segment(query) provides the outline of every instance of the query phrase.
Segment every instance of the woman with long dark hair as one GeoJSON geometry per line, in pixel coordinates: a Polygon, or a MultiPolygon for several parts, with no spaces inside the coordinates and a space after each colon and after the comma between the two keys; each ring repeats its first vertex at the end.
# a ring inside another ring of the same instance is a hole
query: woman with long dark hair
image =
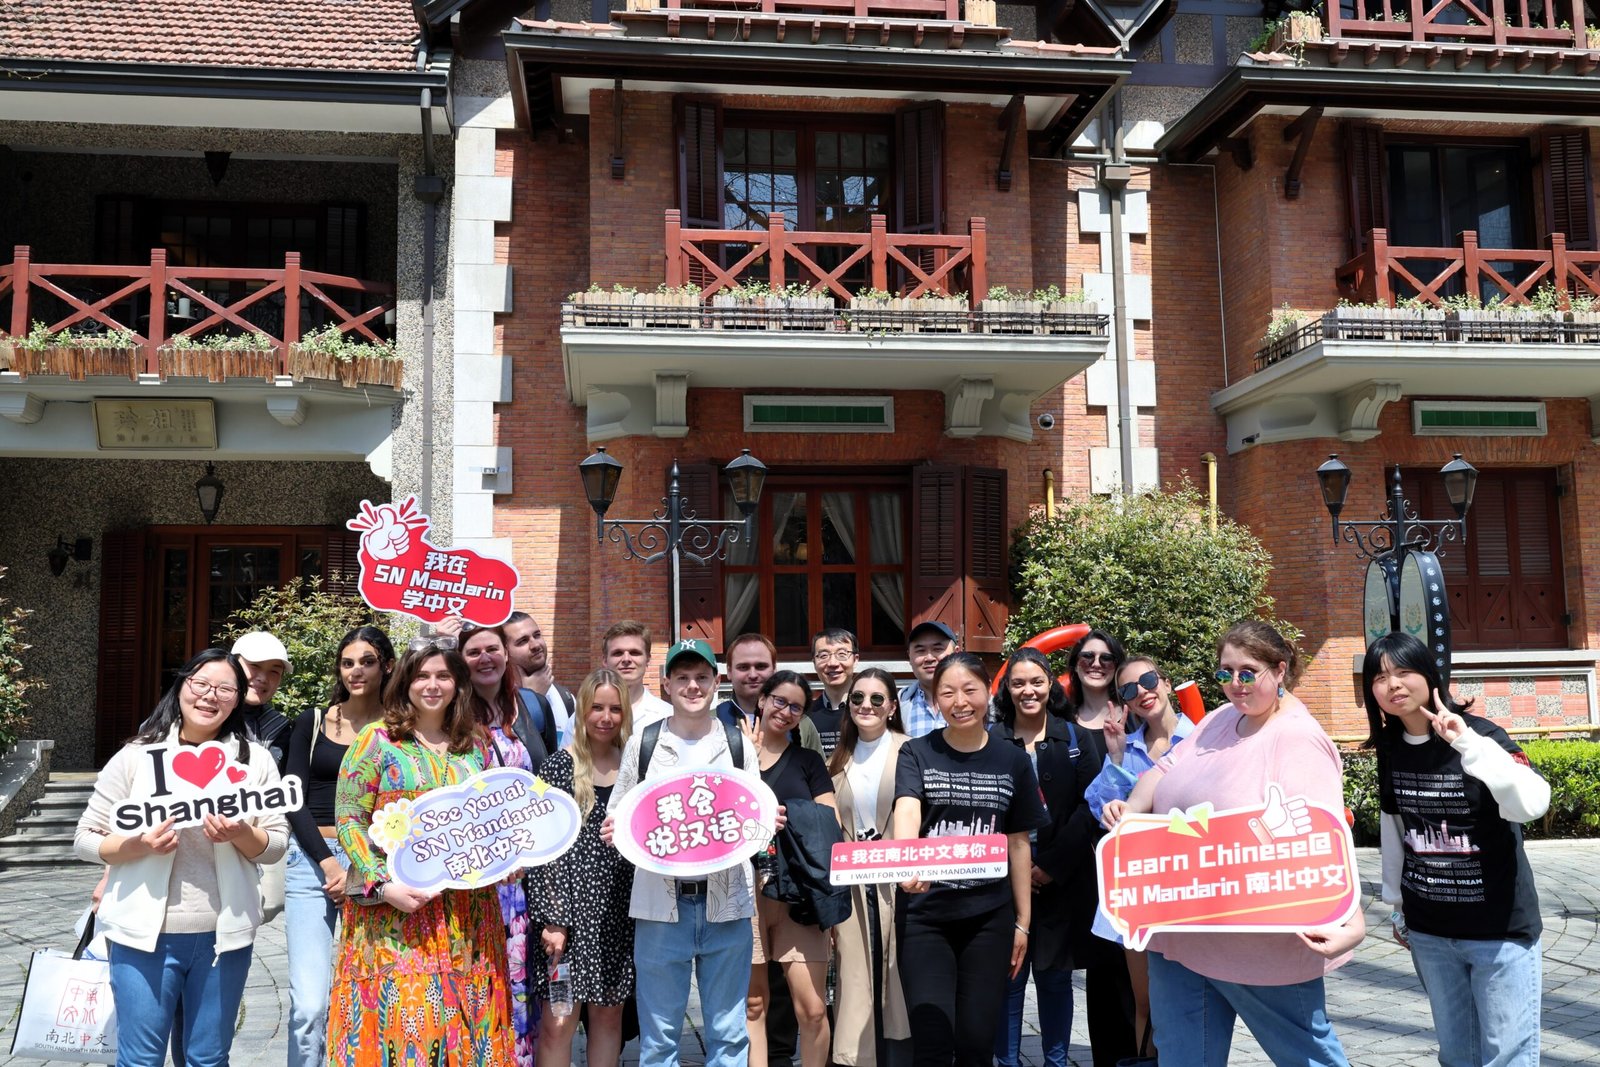
{"type": "Polygon", "coordinates": [[[345,870],[349,862],[339,842],[335,817],[335,799],[343,757],[362,729],[382,717],[382,692],[396,661],[390,638],[376,626],[364,625],[347,632],[335,652],[335,674],[327,708],[306,709],[295,720],[286,751],[288,773],[302,779],[306,806],[288,816],[293,835],[289,845],[285,885],[285,907],[290,993],[289,1067],[319,1067],[326,1063],[326,1030],[336,924],[345,896],[345,870]]]}
{"type": "Polygon", "coordinates": [[[1397,940],[1409,947],[1433,1013],[1441,1067],[1534,1067],[1540,1060],[1541,922],[1537,892],[1522,841],[1521,823],[1541,817],[1549,806],[1550,787],[1528,763],[1519,746],[1498,725],[1467,712],[1472,702],[1453,699],[1427,646],[1407,633],[1392,633],[1372,642],[1363,662],[1363,690],[1370,731],[1366,745],[1376,750],[1380,793],[1383,899],[1395,907],[1393,922],[1397,940]]]}
{"type": "Polygon", "coordinates": [[[989,734],[984,724],[989,702],[989,675],[981,660],[969,653],[955,651],[941,660],[932,677],[935,702],[946,726],[901,747],[897,768],[892,837],[897,839],[1002,834],[1008,838],[1008,878],[940,882],[912,879],[902,882],[896,904],[899,968],[909,1016],[914,1062],[920,1067],[992,1067],[996,1022],[1006,1004],[1006,980],[1019,974],[1027,954],[1032,910],[1030,833],[1049,825],[1027,754],[989,734]]]}
{"type": "Polygon", "coordinates": [[[1032,854],[1030,879],[1033,895],[1032,931],[1020,970],[1009,981],[1006,1012],[995,1034],[995,1058],[1000,1067],[1017,1067],[1027,982],[1031,971],[1036,986],[1043,1061],[1049,1067],[1067,1067],[1073,1008],[1072,968],[1086,966],[1095,896],[1093,848],[1097,832],[1084,803],[1085,791],[1101,767],[1094,750],[1083,746],[1070,719],[1070,704],[1044,653],[1025,647],[1009,657],[996,697],[997,720],[991,735],[1025,753],[1034,771],[1049,820],[1048,825],[1028,835],[1032,854]]]}
{"type": "Polygon", "coordinates": [[[1115,706],[1112,691],[1117,673],[1125,657],[1124,647],[1116,637],[1101,629],[1094,629],[1079,640],[1068,653],[1067,672],[1072,679],[1074,692],[1068,695],[1072,702],[1072,717],[1080,737],[1095,751],[1103,762],[1106,752],[1103,732],[1104,722],[1115,706]]]}
{"type": "Polygon", "coordinates": [[[329,1063],[346,1067],[414,1063],[471,1063],[484,1067],[513,1067],[515,1049],[506,984],[505,932],[496,888],[424,891],[390,881],[386,857],[369,837],[373,812],[394,801],[413,800],[432,789],[457,784],[486,767],[485,745],[466,698],[471,683],[465,662],[458,653],[425,638],[411,642],[384,691],[384,719],[363,729],[345,755],[335,803],[339,840],[350,860],[329,1023],[329,1063]]]}
{"type": "MultiPolygon", "coordinates": [[[[894,933],[894,895],[891,887],[868,884],[853,886],[850,918],[834,928],[838,981],[833,1030],[833,1062],[851,1067],[884,1067],[891,1059],[890,1047],[902,1047],[910,1035],[897,963],[894,933]]],[[[888,835],[894,805],[895,775],[900,747],[907,742],[894,678],[881,668],[869,667],[856,672],[843,703],[846,713],[828,769],[832,776],[843,837],[847,842],[880,840],[888,835]]]]}
{"type": "Polygon", "coordinates": [[[238,707],[247,683],[238,658],[220,649],[207,649],[186,663],[141,730],[101,769],[88,807],[78,824],[74,844],[78,858],[110,868],[95,922],[110,942],[110,980],[118,1020],[118,1062],[134,1064],[164,1063],[176,1019],[186,1064],[226,1063],[261,915],[259,864],[276,862],[286,848],[289,827],[281,813],[232,819],[208,814],[201,825],[174,830],[171,819],[141,834],[118,833],[111,817],[116,804],[150,791],[145,747],[159,744],[197,746],[216,741],[247,772],[243,785],[261,791],[279,783],[277,768],[269,752],[251,738],[238,707]]]}

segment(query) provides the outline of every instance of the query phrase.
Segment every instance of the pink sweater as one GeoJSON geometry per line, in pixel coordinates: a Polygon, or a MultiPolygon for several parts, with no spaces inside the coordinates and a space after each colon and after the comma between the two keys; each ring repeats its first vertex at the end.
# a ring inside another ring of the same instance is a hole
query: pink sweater
{"type": "MultiPolygon", "coordinates": [[[[1301,701],[1291,695],[1282,698],[1280,709],[1256,734],[1242,738],[1237,729],[1243,715],[1229,703],[1208,714],[1185,743],[1173,747],[1155,766],[1163,775],[1154,794],[1153,812],[1162,813],[1210,801],[1218,811],[1263,803],[1269,783],[1278,782],[1288,795],[1301,794],[1336,811],[1343,811],[1342,764],[1337,750],[1301,701]]],[[[1349,961],[1353,952],[1330,960],[1311,952],[1294,933],[1235,933],[1171,932],[1154,935],[1149,948],[1203,976],[1221,981],[1266,986],[1293,984],[1320,977],[1349,961]]]]}

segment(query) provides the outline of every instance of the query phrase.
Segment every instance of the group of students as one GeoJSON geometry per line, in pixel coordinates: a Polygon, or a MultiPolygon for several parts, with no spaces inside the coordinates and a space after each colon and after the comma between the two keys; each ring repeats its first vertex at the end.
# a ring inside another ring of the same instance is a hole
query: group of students
{"type": "MultiPolygon", "coordinates": [[[[1143,953],[1124,949],[1096,901],[1094,844],[1128,814],[1261,805],[1277,783],[1335,811],[1343,806],[1340,756],[1293,689],[1301,667],[1294,647],[1266,623],[1240,622],[1219,641],[1217,678],[1228,700],[1196,725],[1179,715],[1162,665],[1096,629],[1070,650],[1064,686],[1043,654],[1024,648],[1009,658],[998,683],[941,622],[920,623],[907,637],[912,684],[859,663],[855,635],[828,628],[812,639],[814,677],[778,668],[772,642],[758,633],[738,636],[724,650],[731,697],[717,704],[721,667],[704,641],[672,644],[662,668],[664,700],[647,691],[650,633],[635,621],[616,624],[602,638],[602,662],[573,693],[553,684],[536,622],[519,613],[506,624],[414,639],[399,656],[383,630],[363,625],[341,640],[330,701],[289,721],[271,710],[273,691],[293,666],[279,641],[260,633],[186,664],[139,733],[104,767],[76,835],[80,857],[109,867],[98,919],[109,940],[121,1064],[158,1067],[170,1043],[177,1063],[225,1064],[261,912],[260,871],[285,856],[291,1007],[290,1064],[567,1066],[580,1021],[593,1067],[616,1065],[636,1007],[641,1064],[675,1065],[692,980],[699,986],[708,1067],[765,1065],[771,1008],[791,1004],[802,1067],[1015,1066],[1028,978],[1035,981],[1045,1062],[1066,1067],[1075,970],[1085,971],[1087,1025],[1095,1067],[1155,1053],[1167,1064],[1225,1065],[1238,1017],[1276,1063],[1345,1064],[1324,1007],[1324,975],[1348,960],[1366,932],[1360,911],[1344,926],[1262,934],[1161,933],[1143,953]],[[424,892],[393,881],[369,833],[373,811],[497,766],[523,767],[573,796],[585,818],[577,843],[558,860],[480,889],[424,892]],[[610,811],[639,783],[703,765],[757,772],[779,800],[779,830],[765,856],[690,882],[633,870],[614,846],[610,811]],[[258,787],[291,772],[303,780],[307,805],[294,813],[119,835],[110,811],[137,791],[143,745],[220,741],[258,787]],[[825,860],[832,842],[1006,834],[1007,878],[829,888],[825,860]],[[550,1001],[550,974],[558,963],[572,992],[550,1001]]],[[[1550,792],[1506,734],[1451,698],[1426,647],[1399,633],[1369,648],[1363,680],[1383,794],[1383,892],[1428,991],[1446,1067],[1538,1062],[1539,912],[1519,824],[1542,813],[1550,792]]]]}

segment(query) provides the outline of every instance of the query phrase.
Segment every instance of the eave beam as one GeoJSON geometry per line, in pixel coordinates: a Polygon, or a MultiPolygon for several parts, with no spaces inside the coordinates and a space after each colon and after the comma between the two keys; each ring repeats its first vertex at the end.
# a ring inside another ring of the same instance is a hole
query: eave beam
{"type": "Polygon", "coordinates": [[[1286,199],[1295,199],[1299,197],[1302,187],[1301,177],[1307,154],[1317,125],[1323,113],[1323,106],[1317,105],[1309,108],[1283,130],[1283,138],[1286,142],[1299,139],[1287,171],[1284,190],[1286,199]]]}

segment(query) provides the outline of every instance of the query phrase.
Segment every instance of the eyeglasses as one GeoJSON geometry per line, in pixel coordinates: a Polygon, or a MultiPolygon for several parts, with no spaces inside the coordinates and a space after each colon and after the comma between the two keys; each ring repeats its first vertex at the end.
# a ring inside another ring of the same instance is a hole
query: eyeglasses
{"type": "Polygon", "coordinates": [[[836,663],[849,663],[857,657],[857,653],[849,650],[836,650],[832,652],[816,652],[813,657],[814,663],[823,664],[831,662],[836,663]]]}
{"type": "Polygon", "coordinates": [[[768,701],[769,711],[774,713],[791,712],[800,715],[804,710],[804,705],[790,702],[769,694],[765,699],[768,701]]]}
{"type": "Polygon", "coordinates": [[[1110,652],[1084,652],[1079,655],[1078,660],[1079,663],[1092,665],[1099,663],[1103,663],[1109,665],[1115,665],[1115,658],[1110,652]]]}
{"type": "Polygon", "coordinates": [[[1230,684],[1237,680],[1237,684],[1244,686],[1252,686],[1256,681],[1258,676],[1257,672],[1249,669],[1241,669],[1236,672],[1229,669],[1223,668],[1216,671],[1214,676],[1219,684],[1225,685],[1230,684]]]}
{"type": "Polygon", "coordinates": [[[887,702],[887,697],[881,693],[873,693],[869,694],[856,690],[849,695],[849,702],[853,705],[858,707],[868,702],[873,708],[882,708],[887,702]]]}
{"type": "Polygon", "coordinates": [[[1122,703],[1126,704],[1136,699],[1141,688],[1154,693],[1159,687],[1161,680],[1158,671],[1147,671],[1139,676],[1135,681],[1121,685],[1117,690],[1117,695],[1122,703]]]}
{"type": "Polygon", "coordinates": [[[231,685],[218,685],[199,680],[192,676],[186,679],[187,685],[197,697],[205,697],[214,695],[217,699],[226,701],[236,698],[239,692],[238,688],[231,685]]]}

